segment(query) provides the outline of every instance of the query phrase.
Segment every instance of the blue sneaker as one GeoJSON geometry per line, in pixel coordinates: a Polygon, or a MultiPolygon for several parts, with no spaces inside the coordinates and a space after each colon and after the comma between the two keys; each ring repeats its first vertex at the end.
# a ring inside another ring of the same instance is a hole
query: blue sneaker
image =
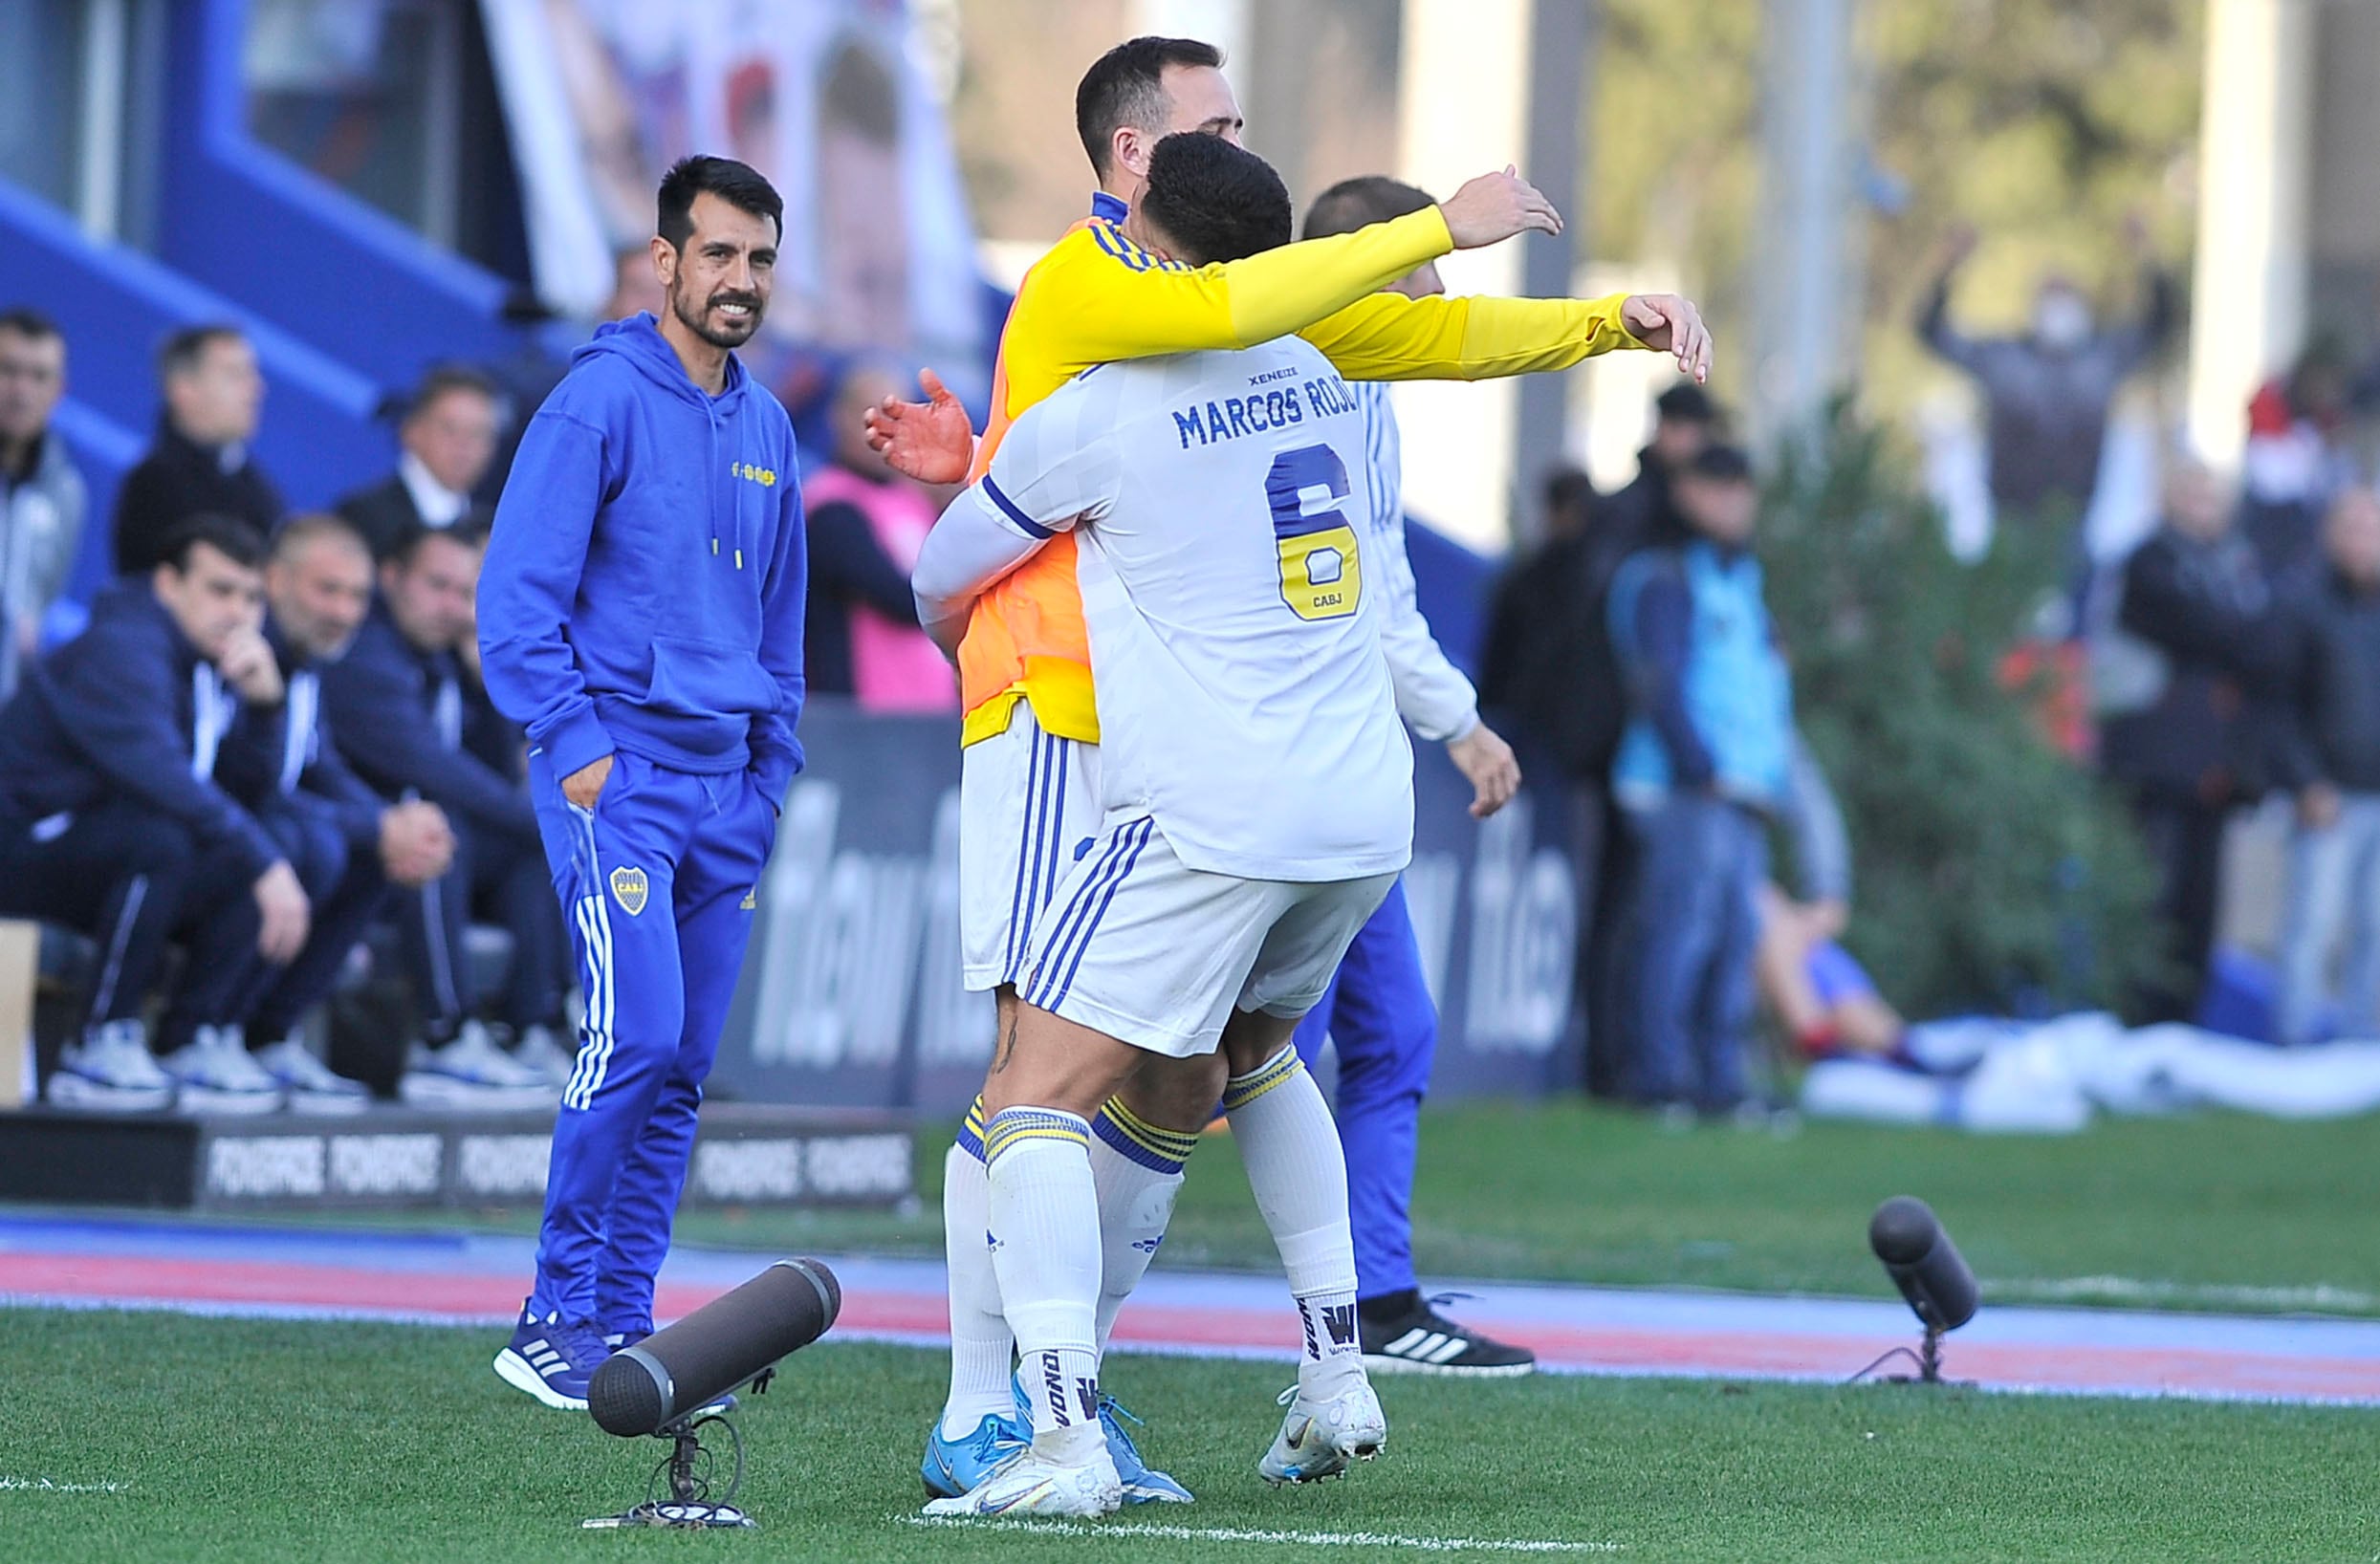
{"type": "Polygon", "coordinates": [[[994,1413],[984,1416],[972,1433],[957,1439],[945,1438],[938,1416],[932,1427],[921,1465],[922,1483],[930,1498],[958,1498],[974,1489],[1031,1447],[1030,1424],[994,1413]]]}
{"type": "Polygon", "coordinates": [[[511,1339],[492,1362],[498,1377],[549,1407],[568,1411],[586,1411],[588,1386],[594,1373],[610,1355],[598,1329],[587,1323],[540,1320],[526,1306],[511,1339]]]}
{"type": "Polygon", "coordinates": [[[1121,1480],[1124,1503],[1128,1506],[1159,1502],[1180,1504],[1193,1503],[1193,1495],[1171,1476],[1147,1466],[1124,1425],[1126,1421],[1138,1425],[1143,1422],[1110,1397],[1102,1395],[1098,1415],[1105,1435],[1107,1447],[1121,1480]]]}
{"type": "MultiPolygon", "coordinates": [[[[1147,1466],[1124,1425],[1126,1422],[1142,1426],[1144,1422],[1122,1406],[1113,1397],[1103,1394],[1098,1411],[1108,1451],[1122,1484],[1123,1501],[1127,1506],[1158,1502],[1187,1504],[1194,1502],[1193,1494],[1169,1475],[1147,1466]]],[[[1017,1420],[1029,1444],[1031,1437],[1031,1404],[1020,1377],[1012,1379],[1012,1389],[1017,1410],[1017,1420]]]]}
{"type": "MultiPolygon", "coordinates": [[[[607,1356],[640,1343],[653,1334],[650,1329],[636,1329],[628,1331],[608,1333],[602,1338],[607,1356]]],[[[737,1409],[739,1402],[733,1393],[725,1393],[710,1403],[696,1410],[692,1415],[698,1417],[720,1416],[737,1409]]]]}

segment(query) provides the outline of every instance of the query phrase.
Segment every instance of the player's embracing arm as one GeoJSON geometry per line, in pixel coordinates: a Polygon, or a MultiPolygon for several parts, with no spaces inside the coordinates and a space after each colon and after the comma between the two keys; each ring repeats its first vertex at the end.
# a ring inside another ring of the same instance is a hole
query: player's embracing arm
{"type": "Polygon", "coordinates": [[[1369,295],[1299,333],[1348,379],[1365,380],[1491,379],[1566,369],[1591,357],[1620,349],[1649,349],[1674,355],[1681,371],[1706,380],[1710,358],[1710,339],[1692,304],[1674,295],[1617,293],[1591,300],[1436,296],[1415,299],[1386,293],[1369,295]]]}
{"type": "Polygon", "coordinates": [[[955,653],[975,597],[1026,561],[1058,533],[1105,514],[1113,505],[1122,471],[1113,437],[1115,407],[1111,399],[1086,394],[1080,380],[1020,416],[1000,446],[988,470],[952,502],[928,534],[911,576],[922,626],[946,651],[955,653]]]}
{"type": "MultiPolygon", "coordinates": [[[[774,552],[762,585],[760,663],[780,693],[777,711],[753,720],[749,739],[753,780],[772,808],[780,808],[787,789],[804,762],[795,729],[806,694],[803,638],[807,582],[806,526],[797,483],[781,484],[783,493],[774,552]]],[[[789,431],[786,448],[793,449],[789,431]]]]}
{"type": "Polygon", "coordinates": [[[478,587],[478,624],[485,684],[498,709],[526,728],[532,743],[543,749],[557,777],[567,777],[614,751],[614,743],[599,718],[564,630],[576,602],[594,522],[609,486],[605,437],[600,428],[551,402],[531,420],[502,495],[478,587]]]}

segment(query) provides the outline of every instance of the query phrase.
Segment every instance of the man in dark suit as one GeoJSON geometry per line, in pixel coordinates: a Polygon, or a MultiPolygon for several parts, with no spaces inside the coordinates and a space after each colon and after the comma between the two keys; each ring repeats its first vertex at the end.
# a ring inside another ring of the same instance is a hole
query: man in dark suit
{"type": "Polygon", "coordinates": [[[226,516],[244,523],[262,540],[275,529],[286,511],[281,494],[254,459],[252,448],[266,387],[251,345],[236,325],[214,323],[179,330],[165,341],[159,362],[164,408],[156,440],[143,459],[127,475],[118,494],[112,537],[118,573],[142,576],[161,562],[163,542],[183,523],[197,515],[226,516]]]}
{"type": "Polygon", "coordinates": [[[378,561],[386,562],[402,537],[420,529],[445,530],[468,521],[483,533],[491,518],[487,507],[471,497],[495,454],[500,420],[497,390],[485,376],[465,366],[443,366],[429,371],[411,400],[399,430],[401,452],[397,469],[381,483],[347,495],[337,504],[338,512],[362,534],[378,561]]]}

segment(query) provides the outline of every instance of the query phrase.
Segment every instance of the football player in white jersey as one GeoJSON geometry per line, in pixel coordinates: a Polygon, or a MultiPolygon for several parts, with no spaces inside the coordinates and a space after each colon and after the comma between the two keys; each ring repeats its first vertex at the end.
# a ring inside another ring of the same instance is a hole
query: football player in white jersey
{"type": "MultiPolygon", "coordinates": [[[[1035,928],[1036,955],[984,1095],[994,1265],[1033,1406],[1033,1445],[993,1480],[929,1512],[1093,1514],[1116,1508],[1119,1485],[1098,1421],[1096,1317],[1103,1266],[1087,1120],[1142,1068],[1206,1072],[1239,1134],[1244,1154],[1294,1158],[1298,1210],[1269,1212],[1303,1326],[1303,1352],[1291,1410],[1258,1469],[1276,1482],[1326,1475],[1379,1452],[1387,1431],[1359,1355],[1344,1160],[1329,1114],[1289,1040],[1411,854],[1411,752],[1397,713],[1355,518],[1368,513],[1363,423],[1353,393],[1317,351],[1295,337],[1249,350],[1118,363],[1089,372],[1018,419],[986,476],[952,505],[929,539],[915,578],[927,628],[955,638],[972,596],[1060,531],[1079,529],[1079,574],[1101,698],[1103,826],[1035,928]]],[[[1287,191],[1263,161],[1215,138],[1190,135],[1160,142],[1131,236],[1153,250],[1200,264],[1287,242],[1287,191]]]]}

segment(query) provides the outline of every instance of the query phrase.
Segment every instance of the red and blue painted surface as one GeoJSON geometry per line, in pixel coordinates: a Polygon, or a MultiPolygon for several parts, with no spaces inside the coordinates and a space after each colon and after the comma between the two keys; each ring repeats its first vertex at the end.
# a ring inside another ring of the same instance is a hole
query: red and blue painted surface
{"type": "MultiPolygon", "coordinates": [[[[532,1244],[514,1237],[215,1225],[152,1219],[0,1217],[0,1305],[135,1308],[272,1317],[343,1317],[501,1328],[514,1316],[531,1270],[532,1244]]],[[[2380,1320],[1998,1307],[1987,1306],[1945,1345],[1947,1372],[1991,1390],[2380,1404],[2380,1320]]],[[[1916,1334],[1911,1314],[1895,1302],[1480,1283],[1457,1312],[1465,1321],[1534,1347],[1547,1370],[1563,1373],[1837,1380],[1916,1334]]],[[[1297,1352],[1295,1320],[1277,1278],[1157,1269],[1124,1313],[1114,1338],[1122,1349],[1288,1359],[1297,1352]]],[[[938,1262],[829,1257],[845,1290],[839,1336],[933,1345],[947,1331],[942,1269],[938,1262]]],[[[684,1249],[664,1269],[659,1302],[665,1319],[685,1314],[751,1276],[767,1259],[758,1253],[684,1249]]]]}

